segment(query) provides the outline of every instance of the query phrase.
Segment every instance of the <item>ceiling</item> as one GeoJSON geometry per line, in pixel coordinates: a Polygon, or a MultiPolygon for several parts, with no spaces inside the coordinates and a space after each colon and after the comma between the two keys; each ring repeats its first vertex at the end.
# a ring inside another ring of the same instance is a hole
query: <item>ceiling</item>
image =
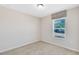
{"type": "Polygon", "coordinates": [[[39,17],[43,17],[49,15],[53,13],[59,12],[59,11],[73,8],[79,6],[78,4],[45,4],[44,8],[39,8],[35,5],[37,4],[6,4],[2,5],[2,6],[13,9],[17,11],[29,14],[33,16],[39,17]]]}

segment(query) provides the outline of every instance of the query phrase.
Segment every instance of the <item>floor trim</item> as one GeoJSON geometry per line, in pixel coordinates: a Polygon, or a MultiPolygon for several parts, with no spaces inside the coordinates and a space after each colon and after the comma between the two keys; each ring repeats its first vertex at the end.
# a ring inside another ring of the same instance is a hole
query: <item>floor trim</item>
{"type": "Polygon", "coordinates": [[[36,41],[30,41],[32,42],[25,43],[19,46],[13,47],[6,49],[0,51],[0,53],[4,53],[4,52],[8,51],[19,48],[23,46],[28,45],[34,43],[39,42],[39,40],[34,40],[36,41]]]}
{"type": "Polygon", "coordinates": [[[62,46],[59,45],[51,42],[46,41],[42,41],[45,42],[52,45],[52,44],[59,47],[69,50],[79,53],[79,50],[66,47],[62,46]]]}

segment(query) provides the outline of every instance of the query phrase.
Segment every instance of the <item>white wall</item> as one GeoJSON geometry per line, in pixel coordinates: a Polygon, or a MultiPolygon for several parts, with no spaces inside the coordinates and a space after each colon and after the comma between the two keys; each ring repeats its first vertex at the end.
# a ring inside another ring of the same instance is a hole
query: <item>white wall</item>
{"type": "Polygon", "coordinates": [[[66,25],[66,35],[65,39],[57,39],[52,36],[53,35],[52,32],[51,26],[52,28],[51,23],[51,16],[50,15],[46,17],[42,18],[41,23],[42,23],[41,26],[42,27],[41,32],[41,39],[46,42],[53,44],[58,45],[62,47],[74,50],[79,51],[79,35],[78,37],[79,33],[79,6],[78,8],[74,8],[69,10],[67,10],[67,14],[66,25]]]}
{"type": "Polygon", "coordinates": [[[0,6],[0,52],[5,51],[9,49],[10,49],[22,46],[23,45],[29,44],[30,43],[35,42],[39,40],[40,40],[40,20],[37,18],[32,16],[26,15],[28,14],[23,14],[16,11],[5,8],[0,6]]]}

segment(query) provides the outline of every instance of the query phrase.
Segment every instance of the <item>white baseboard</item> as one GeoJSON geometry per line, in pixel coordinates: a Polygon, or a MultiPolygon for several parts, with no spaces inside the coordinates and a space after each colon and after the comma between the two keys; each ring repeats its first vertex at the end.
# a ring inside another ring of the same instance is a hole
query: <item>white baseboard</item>
{"type": "Polygon", "coordinates": [[[41,41],[51,44],[64,48],[75,52],[79,52],[79,50],[77,49],[66,47],[62,46],[52,42],[43,40],[41,41]]]}
{"type": "MultiPolygon", "coordinates": [[[[39,40],[35,40],[35,41],[28,42],[23,44],[19,46],[9,48],[1,50],[0,53],[1,53],[14,49],[24,46],[30,44],[37,42],[39,42],[39,40]]],[[[66,49],[71,50],[77,52],[79,52],[79,50],[70,48],[69,47],[65,47],[52,42],[48,41],[42,40],[44,42],[55,45],[66,49]]]]}
{"type": "Polygon", "coordinates": [[[33,40],[35,41],[31,41],[18,46],[13,47],[1,50],[0,49],[0,53],[1,53],[14,49],[24,46],[30,44],[40,41],[38,40],[33,40]]]}

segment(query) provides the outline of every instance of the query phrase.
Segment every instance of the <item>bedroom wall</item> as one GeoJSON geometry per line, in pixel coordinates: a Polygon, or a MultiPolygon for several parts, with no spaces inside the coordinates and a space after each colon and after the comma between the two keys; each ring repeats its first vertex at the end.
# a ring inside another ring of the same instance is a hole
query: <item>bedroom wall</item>
{"type": "Polygon", "coordinates": [[[26,14],[20,13],[16,11],[6,8],[0,6],[0,52],[1,52],[11,49],[25,45],[31,43],[35,42],[40,40],[40,22],[39,18],[34,17],[26,14]]]}
{"type": "Polygon", "coordinates": [[[50,15],[46,17],[42,18],[41,23],[41,28],[42,26],[41,31],[41,39],[46,42],[60,46],[66,48],[77,51],[79,51],[79,45],[78,47],[79,43],[79,35],[78,37],[79,33],[79,7],[78,7],[71,9],[67,10],[67,14],[66,25],[66,35],[65,39],[58,39],[54,38],[52,33],[52,29],[51,26],[52,28],[51,21],[51,16],[50,15]]]}

